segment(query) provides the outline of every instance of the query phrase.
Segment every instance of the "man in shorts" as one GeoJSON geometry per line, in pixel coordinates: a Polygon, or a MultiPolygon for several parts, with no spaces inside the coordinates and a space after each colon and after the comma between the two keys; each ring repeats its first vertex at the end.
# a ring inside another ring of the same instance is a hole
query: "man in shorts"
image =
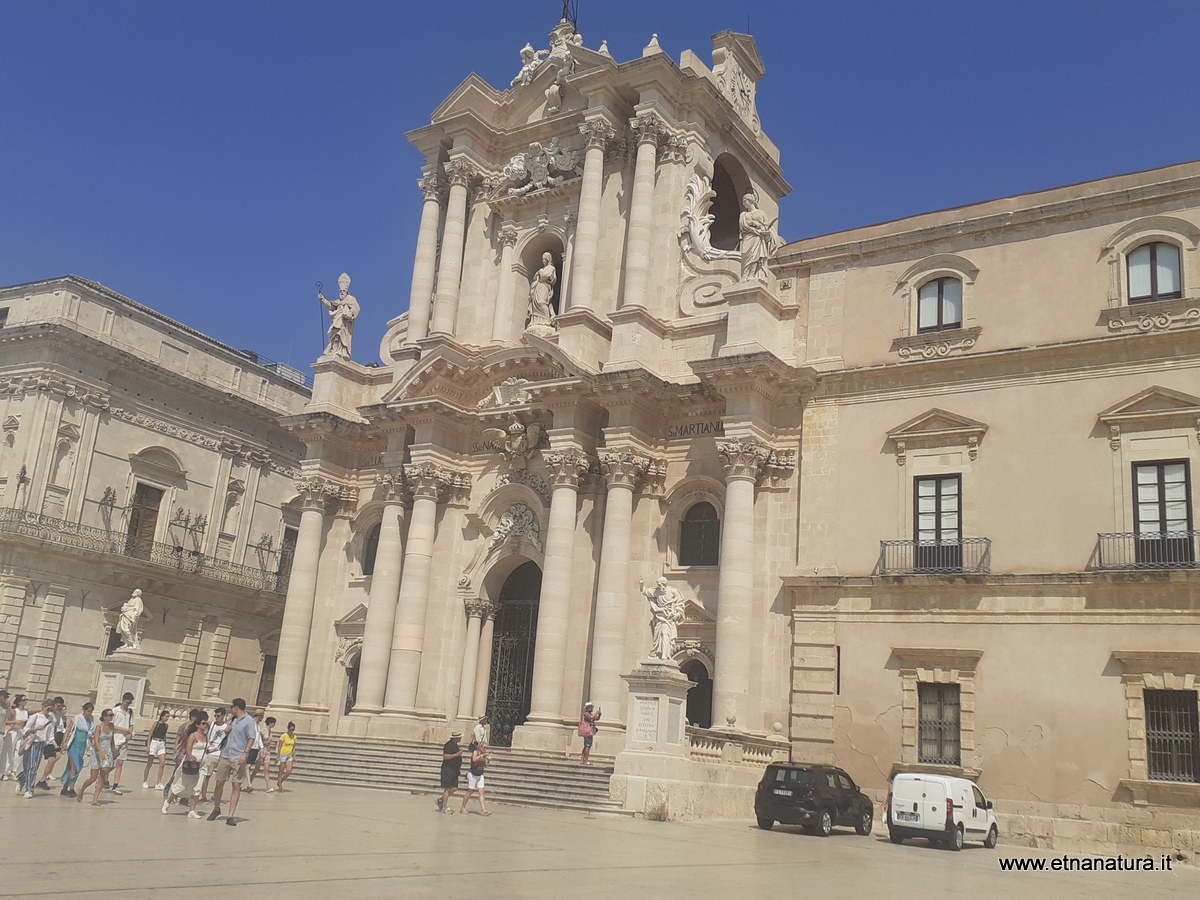
{"type": "Polygon", "coordinates": [[[461,770],[463,753],[459,743],[463,736],[461,732],[455,731],[444,746],[440,774],[440,782],[443,792],[437,801],[437,811],[452,815],[454,811],[447,806],[447,802],[458,789],[461,770]]]}
{"type": "Polygon", "coordinates": [[[63,743],[66,731],[65,702],[62,697],[55,697],[50,712],[51,717],[55,720],[53,746],[55,752],[51,753],[49,745],[45,750],[45,758],[47,762],[41,778],[37,783],[37,787],[44,790],[50,790],[49,781],[58,760],[64,753],[63,743]]]}
{"type": "Polygon", "coordinates": [[[254,719],[247,714],[245,700],[237,697],[231,704],[233,717],[225,744],[221,751],[216,773],[216,786],[213,798],[214,808],[208,817],[208,821],[214,821],[221,816],[221,802],[225,783],[232,780],[229,815],[226,819],[226,825],[237,826],[235,815],[243,784],[247,774],[247,758],[257,736],[257,729],[254,719]]]}
{"type": "Polygon", "coordinates": [[[109,790],[117,795],[122,793],[119,789],[119,781],[125,761],[128,757],[128,751],[133,732],[133,724],[134,718],[131,708],[134,697],[132,693],[125,692],[120,703],[113,711],[114,715],[113,720],[113,744],[116,762],[109,790]]]}
{"type": "Polygon", "coordinates": [[[220,706],[215,712],[215,722],[210,726],[207,744],[201,769],[202,783],[200,803],[210,802],[207,794],[210,778],[215,776],[220,758],[220,752],[224,745],[227,738],[230,725],[226,720],[226,709],[220,706]]]}

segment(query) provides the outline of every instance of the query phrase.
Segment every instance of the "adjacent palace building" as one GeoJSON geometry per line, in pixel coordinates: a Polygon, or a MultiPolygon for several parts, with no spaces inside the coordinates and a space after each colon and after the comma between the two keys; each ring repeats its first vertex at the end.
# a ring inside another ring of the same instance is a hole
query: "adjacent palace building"
{"type": "Polygon", "coordinates": [[[710,65],[688,50],[676,63],[652,40],[639,58],[620,63],[561,23],[504,91],[471,74],[409,139],[423,154],[419,232],[407,312],[391,321],[376,364],[353,361],[347,324],[316,364],[312,395],[296,374],[221,345],[98,285],[70,277],[0,290],[0,565],[0,682],[22,691],[87,697],[119,677],[144,684],[146,708],[247,695],[313,733],[432,742],[488,713],[495,743],[534,751],[577,752],[576,724],[586,699],[604,709],[598,754],[616,754],[633,722],[626,678],[651,648],[649,592],[660,578],[683,595],[672,654],[688,679],[688,741],[728,733],[782,745],[794,760],[838,763],[880,798],[895,772],[934,771],[976,778],[1002,814],[1003,839],[1047,847],[1200,850],[1200,584],[1193,478],[1200,461],[1200,161],[940,211],[778,246],[773,226],[788,185],[755,108],[763,64],[751,36],[716,34],[710,65]],[[140,649],[120,648],[113,611],[139,586],[147,598],[140,649]]]}

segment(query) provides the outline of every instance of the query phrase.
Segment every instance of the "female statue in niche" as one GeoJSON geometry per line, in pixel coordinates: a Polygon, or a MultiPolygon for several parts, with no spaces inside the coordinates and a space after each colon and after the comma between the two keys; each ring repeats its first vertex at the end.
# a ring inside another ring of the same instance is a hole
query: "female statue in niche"
{"type": "Polygon", "coordinates": [[[542,266],[533,275],[530,286],[526,330],[539,334],[550,334],[555,330],[554,314],[551,302],[558,275],[551,254],[548,250],[541,255],[542,266]]]}
{"type": "Polygon", "coordinates": [[[758,196],[752,191],[744,195],[742,202],[743,211],[739,218],[741,265],[741,280],[767,282],[769,274],[767,264],[784,243],[775,230],[775,223],[768,220],[765,213],[758,208],[758,196]]]}

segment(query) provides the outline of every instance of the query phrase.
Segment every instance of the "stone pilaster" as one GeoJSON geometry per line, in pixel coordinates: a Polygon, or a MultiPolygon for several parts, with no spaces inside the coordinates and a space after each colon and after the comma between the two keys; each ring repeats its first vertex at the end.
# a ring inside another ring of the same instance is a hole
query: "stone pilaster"
{"type": "Polygon", "coordinates": [[[33,643],[27,686],[27,691],[31,697],[40,698],[48,694],[64,611],[67,591],[67,585],[53,583],[45,586],[41,606],[37,635],[33,643]]]}
{"type": "Polygon", "coordinates": [[[457,317],[462,269],[462,262],[470,181],[478,175],[475,167],[464,158],[450,160],[445,167],[449,185],[449,195],[443,231],[432,326],[431,331],[435,334],[453,334],[457,317]]]}
{"type": "Polygon", "coordinates": [[[545,548],[545,560],[539,602],[531,707],[528,721],[560,725],[570,608],[573,595],[573,563],[579,481],[589,467],[589,458],[579,451],[543,452],[543,459],[550,471],[553,488],[545,548]]]}
{"type": "Polygon", "coordinates": [[[501,259],[499,273],[499,284],[493,320],[492,340],[496,342],[505,342],[513,339],[513,329],[515,286],[512,268],[514,248],[518,238],[518,232],[515,226],[507,224],[500,229],[499,240],[501,247],[501,259]]]}
{"type": "MultiPolygon", "coordinates": [[[[230,642],[231,632],[231,625],[226,622],[220,622],[214,629],[207,664],[203,696],[207,699],[216,699],[220,697],[230,642]]],[[[253,698],[248,698],[248,702],[253,702],[253,698]]]]}
{"type": "Polygon", "coordinates": [[[579,128],[585,140],[585,153],[571,281],[570,307],[592,308],[596,266],[601,228],[601,208],[603,185],[603,172],[606,147],[615,137],[615,131],[609,123],[600,119],[585,121],[579,128]]]}
{"type": "Polygon", "coordinates": [[[427,336],[437,264],[438,227],[441,211],[441,202],[447,187],[445,177],[433,172],[418,181],[423,200],[410,292],[407,342],[413,343],[427,336]]]}
{"type": "Polygon", "coordinates": [[[627,449],[600,454],[600,461],[606,484],[607,494],[603,529],[593,637],[590,688],[592,700],[604,710],[605,722],[619,722],[624,690],[623,675],[626,626],[630,588],[628,576],[634,493],[651,461],[646,457],[627,449]]]}
{"type": "Polygon", "coordinates": [[[633,187],[630,206],[623,295],[623,307],[645,307],[650,268],[650,250],[653,236],[654,192],[658,153],[658,143],[666,131],[664,122],[654,113],[647,113],[630,120],[630,127],[636,136],[637,145],[633,187]]]}
{"type": "Polygon", "coordinates": [[[193,617],[186,627],[183,639],[180,646],[180,654],[172,690],[173,697],[186,698],[191,697],[198,658],[201,637],[203,630],[203,620],[199,617],[193,617]]]}
{"type": "Polygon", "coordinates": [[[3,573],[0,577],[0,682],[11,685],[12,669],[28,584],[27,580],[3,573]]]}
{"type": "Polygon", "coordinates": [[[717,657],[714,681],[714,724],[733,727],[741,716],[743,729],[750,687],[750,668],[753,636],[754,542],[754,506],[755,486],[770,455],[769,449],[758,441],[743,440],[734,442],[719,442],[717,447],[726,477],[725,520],[722,524],[716,629],[717,657]]]}

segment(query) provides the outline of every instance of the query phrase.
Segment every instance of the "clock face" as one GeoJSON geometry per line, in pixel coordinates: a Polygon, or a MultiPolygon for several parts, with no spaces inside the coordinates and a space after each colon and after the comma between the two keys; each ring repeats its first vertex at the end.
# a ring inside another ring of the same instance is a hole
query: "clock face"
{"type": "Polygon", "coordinates": [[[753,109],[754,97],[754,86],[752,82],[740,68],[735,68],[731,74],[728,83],[729,98],[732,104],[741,115],[749,115],[753,109]]]}

